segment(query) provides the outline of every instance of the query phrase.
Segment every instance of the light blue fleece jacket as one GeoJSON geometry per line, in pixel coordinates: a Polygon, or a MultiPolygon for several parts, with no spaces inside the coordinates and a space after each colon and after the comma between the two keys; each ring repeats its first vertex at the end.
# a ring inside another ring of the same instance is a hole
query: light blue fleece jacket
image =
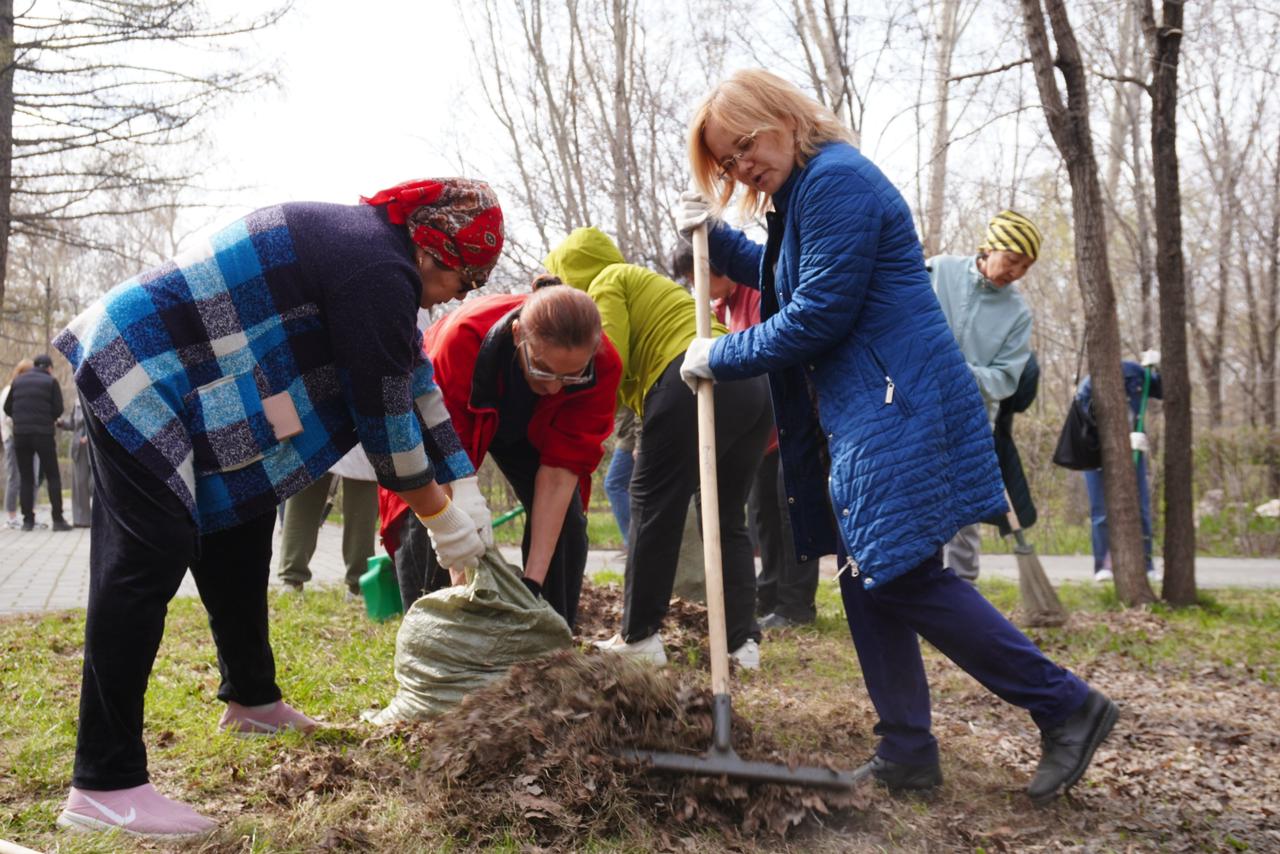
{"type": "Polygon", "coordinates": [[[939,255],[926,261],[934,291],[962,353],[974,376],[987,408],[989,422],[993,420],[1000,401],[1013,394],[1030,353],[1031,313],[1015,284],[997,288],[978,271],[975,256],[939,255]]]}

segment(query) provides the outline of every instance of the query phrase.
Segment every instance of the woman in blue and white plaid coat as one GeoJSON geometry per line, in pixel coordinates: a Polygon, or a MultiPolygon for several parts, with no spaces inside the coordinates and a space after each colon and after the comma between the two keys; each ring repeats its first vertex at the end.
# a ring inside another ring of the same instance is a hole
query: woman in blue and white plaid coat
{"type": "Polygon", "coordinates": [[[141,835],[175,836],[206,832],[214,823],[150,786],[142,734],[145,686],[161,639],[167,605],[190,567],[209,617],[221,671],[222,729],[246,735],[315,727],[316,723],[281,700],[268,633],[266,594],[276,505],[323,474],[358,442],[364,446],[381,484],[401,495],[428,527],[441,565],[459,568],[483,554],[490,516],[421,348],[417,309],[456,299],[484,283],[503,246],[502,214],[492,189],[480,182],[457,178],[403,183],[352,206],[296,202],[258,210],[224,228],[195,249],[115,287],[62,331],[54,345],[71,361],[86,417],[98,496],[93,508],[90,581],[78,739],[71,794],[58,823],[77,829],[119,829],[141,835]]]}

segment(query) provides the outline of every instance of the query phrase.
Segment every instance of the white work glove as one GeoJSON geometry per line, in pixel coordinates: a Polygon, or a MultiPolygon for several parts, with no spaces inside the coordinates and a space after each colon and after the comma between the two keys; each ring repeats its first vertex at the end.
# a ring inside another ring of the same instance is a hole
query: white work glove
{"type": "Polygon", "coordinates": [[[687,240],[691,237],[692,233],[697,227],[710,219],[710,205],[698,190],[691,188],[681,193],[675,216],[678,233],[687,240]]]}
{"type": "Polygon", "coordinates": [[[429,517],[417,516],[428,530],[431,541],[440,565],[453,570],[475,567],[486,550],[473,521],[463,510],[450,500],[444,509],[429,517]]]}
{"type": "Polygon", "coordinates": [[[479,487],[477,476],[471,476],[454,481],[450,484],[453,502],[472,519],[483,543],[488,547],[494,544],[491,512],[479,487]]]}
{"type": "Polygon", "coordinates": [[[709,367],[709,355],[715,339],[709,338],[695,337],[691,342],[686,352],[680,372],[681,378],[689,387],[696,396],[699,378],[713,380],[716,378],[709,367]]]}
{"type": "Polygon", "coordinates": [[[1150,445],[1149,438],[1145,432],[1131,432],[1129,435],[1132,450],[1144,453],[1150,453],[1150,445]]]}
{"type": "Polygon", "coordinates": [[[1141,367],[1158,367],[1161,360],[1161,354],[1159,350],[1146,350],[1141,353],[1140,360],[1141,367]]]}

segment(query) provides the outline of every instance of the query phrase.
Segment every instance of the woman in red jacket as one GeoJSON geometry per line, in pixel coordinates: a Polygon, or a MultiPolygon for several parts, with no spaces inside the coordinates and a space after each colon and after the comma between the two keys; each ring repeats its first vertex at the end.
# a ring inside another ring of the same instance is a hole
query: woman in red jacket
{"type": "MultiPolygon", "coordinates": [[[[490,454],[529,513],[522,546],[525,585],[543,598],[573,627],[588,548],[585,510],[589,497],[591,475],[603,456],[603,443],[611,433],[621,369],[621,359],[602,332],[598,310],[588,295],[568,287],[543,287],[531,294],[497,294],[470,300],[427,330],[423,341],[455,430],[475,467],[490,454]]],[[[414,517],[395,506],[394,494],[383,493],[383,533],[395,550],[397,572],[406,606],[433,585],[428,582],[438,571],[431,549],[415,547],[414,517]]]]}

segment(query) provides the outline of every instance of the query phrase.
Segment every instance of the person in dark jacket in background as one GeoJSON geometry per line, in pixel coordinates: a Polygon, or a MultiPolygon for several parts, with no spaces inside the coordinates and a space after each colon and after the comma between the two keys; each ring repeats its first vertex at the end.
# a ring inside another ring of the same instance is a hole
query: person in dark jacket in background
{"type": "MultiPolygon", "coordinates": [[[[1150,503],[1150,490],[1147,473],[1148,440],[1145,432],[1137,429],[1137,418],[1143,403],[1144,385],[1149,370],[1149,383],[1146,389],[1147,398],[1163,399],[1162,381],[1158,371],[1159,351],[1150,350],[1143,353],[1141,364],[1126,360],[1122,362],[1122,372],[1130,410],[1131,444],[1137,456],[1136,468],[1146,568],[1149,579],[1155,582],[1157,575],[1153,560],[1153,532],[1150,503]]],[[[1095,582],[1108,582],[1113,580],[1109,542],[1109,529],[1104,491],[1103,470],[1099,468],[1082,471],[1089,497],[1095,582]]],[[[1077,391],[1077,398],[1089,412],[1092,396],[1091,375],[1086,375],[1077,391]]]]}
{"type": "Polygon", "coordinates": [[[63,519],[61,483],[55,440],[56,423],[65,410],[61,386],[51,374],[52,360],[47,354],[40,354],[33,359],[34,368],[15,378],[4,403],[4,412],[13,418],[14,452],[20,478],[20,502],[23,532],[34,530],[35,473],[32,461],[38,457],[45,476],[51,507],[52,531],[69,531],[72,527],[63,519]]]}
{"type": "Polygon", "coordinates": [[[732,381],[768,373],[794,530],[801,556],[836,552],[846,616],[870,697],[878,715],[876,754],[864,769],[893,790],[931,789],[942,783],[937,741],[932,734],[929,689],[919,645],[922,636],[994,694],[1029,711],[1041,731],[1042,757],[1027,791],[1034,803],[1046,803],[1079,781],[1119,714],[1113,702],[1049,659],[972,587],[942,565],[939,551],[958,529],[1006,508],[983,400],[931,288],[910,210],[893,184],[851,144],[849,130],[829,109],[767,70],[734,73],[702,102],[689,128],[689,157],[696,188],[683,195],[676,225],[687,234],[724,208],[741,184],[743,214],[765,213],[769,234],[763,246],[722,221],[709,225],[710,262],[740,283],[761,289],[762,323],[717,339],[695,338],[684,356],[682,377],[732,381]]]}
{"type": "Polygon", "coordinates": [[[460,177],[400,183],[354,205],[290,203],[259,209],[235,221],[175,259],[116,286],[69,324],[54,343],[72,363],[85,411],[98,499],[93,504],[90,582],[76,753],[70,796],[57,822],[67,828],[167,837],[207,834],[217,823],[154,790],[149,781],[143,729],[146,687],[162,636],[168,604],[189,568],[208,614],[222,680],[217,697],[227,704],[218,728],[233,734],[268,735],[288,729],[310,731],[318,724],[283,701],[269,637],[267,586],[277,505],[325,473],[358,442],[365,448],[380,483],[401,493],[426,526],[444,566],[472,565],[484,551],[479,520],[453,504],[444,485],[473,473],[421,351],[418,310],[455,299],[484,283],[503,246],[502,213],[488,185],[460,177]]]}

